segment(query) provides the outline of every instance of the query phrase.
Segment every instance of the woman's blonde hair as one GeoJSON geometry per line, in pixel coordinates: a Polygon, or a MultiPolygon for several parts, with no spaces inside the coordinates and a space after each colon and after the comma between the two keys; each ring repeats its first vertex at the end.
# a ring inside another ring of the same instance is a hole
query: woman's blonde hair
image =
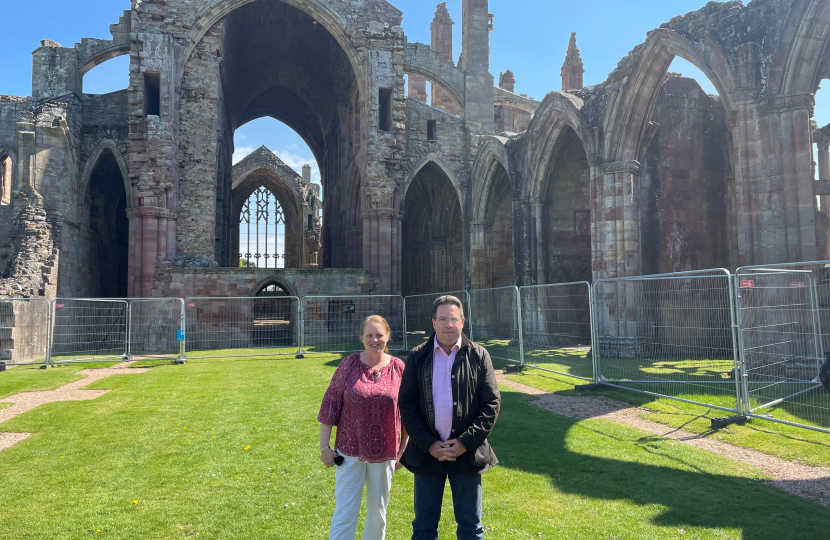
{"type": "MultiPolygon", "coordinates": [[[[391,331],[390,327],[388,323],[382,316],[377,315],[373,315],[366,318],[363,322],[361,329],[360,336],[362,341],[364,336],[366,325],[372,322],[380,324],[385,330],[387,336],[391,339],[391,331]]],[[[388,348],[384,348],[384,353],[389,353],[388,348]]]]}

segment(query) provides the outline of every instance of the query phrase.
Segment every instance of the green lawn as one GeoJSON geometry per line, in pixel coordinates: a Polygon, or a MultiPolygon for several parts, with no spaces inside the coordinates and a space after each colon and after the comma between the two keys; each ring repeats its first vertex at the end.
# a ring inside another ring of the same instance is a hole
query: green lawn
{"type": "MultiPolygon", "coordinates": [[[[830,461],[830,435],[804,429],[757,419],[753,419],[744,426],[734,425],[715,431],[711,430],[711,419],[731,415],[724,411],[699,406],[664,398],[660,398],[615,388],[608,387],[585,395],[601,395],[647,409],[651,413],[644,415],[647,419],[695,433],[701,434],[736,445],[761,451],[768,454],[790,460],[798,460],[802,463],[815,466],[826,466],[830,461]]],[[[511,380],[550,392],[565,395],[579,395],[574,389],[574,385],[584,383],[578,380],[534,369],[525,369],[520,374],[508,376],[511,380]]],[[[729,406],[735,401],[726,396],[687,392],[678,395],[684,398],[729,406]]],[[[778,418],[804,422],[804,420],[793,415],[783,407],[776,407],[764,412],[773,414],[778,418]]]]}
{"type": "MultiPolygon", "coordinates": [[[[49,404],[0,425],[0,430],[34,432],[31,438],[0,454],[0,538],[155,538],[326,539],[333,506],[333,473],[318,462],[316,415],[321,397],[342,355],[314,355],[305,359],[191,360],[184,366],[159,365],[145,374],[118,375],[100,381],[87,388],[115,390],[93,401],[49,404]]],[[[681,444],[659,439],[622,425],[600,420],[577,421],[551,414],[533,405],[530,397],[503,388],[503,410],[491,440],[502,464],[484,477],[484,521],[489,530],[486,538],[737,539],[826,538],[830,510],[763,484],[761,471],[681,444]]],[[[389,540],[410,538],[412,476],[404,471],[396,476],[389,516],[389,540]]],[[[440,538],[454,538],[450,498],[446,498],[440,538]]]]}

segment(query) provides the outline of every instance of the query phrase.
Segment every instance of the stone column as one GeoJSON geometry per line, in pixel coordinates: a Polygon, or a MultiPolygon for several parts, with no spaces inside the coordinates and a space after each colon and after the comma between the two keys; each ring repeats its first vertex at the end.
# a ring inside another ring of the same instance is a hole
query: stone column
{"type": "MultiPolygon", "coordinates": [[[[817,160],[818,168],[818,180],[822,181],[826,181],[830,180],[830,134],[824,134],[820,130],[816,132],[815,142],[818,148],[817,160]]],[[[830,196],[824,195],[820,197],[820,205],[821,211],[830,217],[830,196]]]]}
{"type": "Polygon", "coordinates": [[[361,216],[363,220],[363,268],[372,274],[383,279],[381,294],[400,294],[401,284],[401,266],[400,262],[402,225],[403,213],[395,210],[387,209],[374,209],[362,212],[361,216]]]}
{"type": "Polygon", "coordinates": [[[597,196],[596,238],[597,242],[596,251],[598,258],[594,263],[596,278],[609,278],[641,275],[642,269],[641,216],[641,204],[639,190],[639,177],[642,167],[635,161],[608,163],[603,168],[602,187],[597,186],[597,196]]]}
{"type": "Polygon", "coordinates": [[[162,261],[174,255],[175,243],[171,244],[171,229],[175,232],[175,223],[177,219],[177,213],[165,208],[144,206],[126,210],[129,221],[129,247],[131,256],[129,260],[128,287],[128,297],[152,297],[152,286],[157,265],[162,261]]]}
{"type": "Polygon", "coordinates": [[[491,241],[492,222],[485,220],[470,221],[470,239],[471,265],[470,288],[474,290],[488,288],[492,282],[490,267],[489,248],[491,241]]]}

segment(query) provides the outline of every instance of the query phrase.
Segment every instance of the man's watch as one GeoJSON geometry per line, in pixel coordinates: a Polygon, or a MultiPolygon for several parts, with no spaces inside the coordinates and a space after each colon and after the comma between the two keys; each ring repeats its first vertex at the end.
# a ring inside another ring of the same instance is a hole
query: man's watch
{"type": "Polygon", "coordinates": [[[326,446],[328,447],[320,447],[320,452],[321,454],[327,450],[329,450],[331,449],[330,446],[326,446]]]}

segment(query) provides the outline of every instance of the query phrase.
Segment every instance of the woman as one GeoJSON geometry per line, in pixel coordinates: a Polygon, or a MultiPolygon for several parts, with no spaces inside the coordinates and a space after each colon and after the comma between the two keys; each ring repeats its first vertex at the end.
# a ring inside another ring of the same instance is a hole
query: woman
{"type": "Polygon", "coordinates": [[[391,337],[389,325],[383,317],[371,316],[364,321],[360,331],[365,351],[347,357],[340,364],[323,399],[318,419],[321,424],[320,450],[322,462],[328,467],[337,466],[335,490],[336,506],[331,525],[330,540],[354,540],[364,485],[366,485],[366,521],[362,538],[366,540],[384,540],[386,531],[386,515],[393,473],[401,467],[398,463],[409,439],[401,422],[397,400],[404,364],[401,360],[388,354],[387,344],[391,337]],[[334,450],[330,446],[332,426],[338,426],[334,450]]]}

